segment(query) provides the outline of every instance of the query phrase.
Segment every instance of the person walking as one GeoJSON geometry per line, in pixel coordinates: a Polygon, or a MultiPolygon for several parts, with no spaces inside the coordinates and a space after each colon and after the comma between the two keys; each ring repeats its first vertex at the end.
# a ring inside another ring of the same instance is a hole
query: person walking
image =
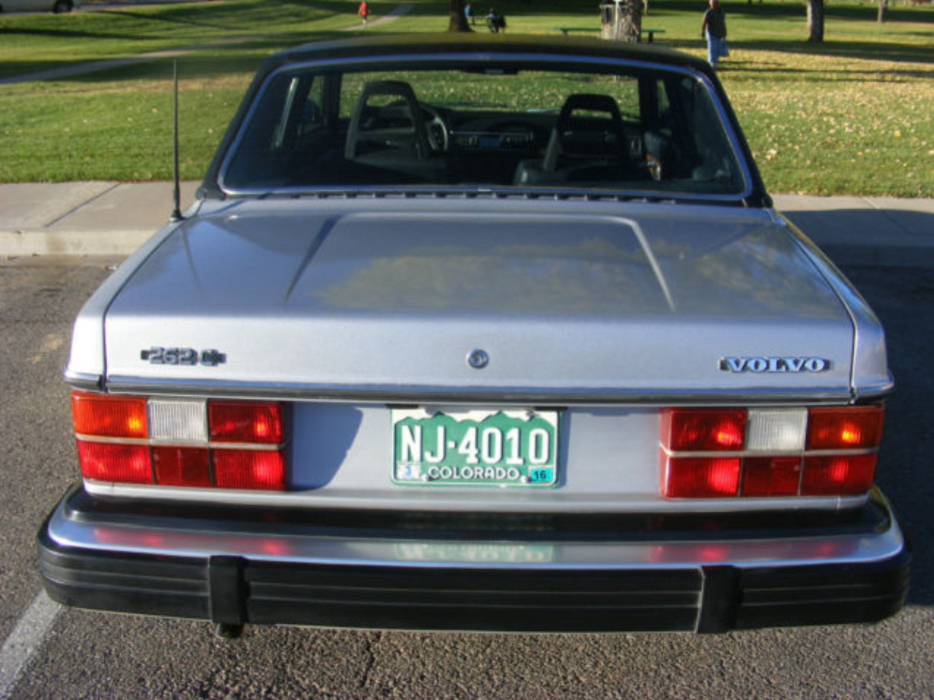
{"type": "Polygon", "coordinates": [[[360,4],[358,10],[358,14],[361,19],[363,24],[366,25],[370,11],[369,10],[369,6],[367,1],[363,0],[360,4]]]}
{"type": "Polygon", "coordinates": [[[719,58],[729,56],[726,41],[727,31],[726,27],[725,14],[718,0],[709,0],[709,6],[704,15],[702,25],[702,35],[706,37],[708,48],[708,60],[712,67],[716,68],[719,58]]]}

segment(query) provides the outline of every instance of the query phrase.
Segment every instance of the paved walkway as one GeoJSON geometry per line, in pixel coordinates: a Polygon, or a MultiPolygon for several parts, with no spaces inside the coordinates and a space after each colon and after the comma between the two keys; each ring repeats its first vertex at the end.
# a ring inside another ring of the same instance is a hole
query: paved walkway
{"type": "Polygon", "coordinates": [[[208,44],[145,53],[130,57],[91,62],[57,68],[0,79],[0,87],[22,83],[46,80],[58,80],[137,64],[160,59],[176,57],[198,51],[243,43],[262,37],[250,36],[221,40],[208,44]]]}
{"type": "Polygon", "coordinates": [[[376,19],[370,20],[365,24],[361,23],[344,28],[340,31],[356,31],[363,30],[369,27],[379,26],[391,22],[408,13],[413,8],[413,4],[409,3],[397,6],[385,15],[377,17],[376,19]]]}
{"type": "MultiPolygon", "coordinates": [[[[248,36],[225,39],[207,44],[150,52],[129,57],[92,62],[52,69],[0,79],[0,87],[8,85],[46,80],[59,80],[166,58],[172,58],[195,52],[248,42],[263,37],[259,36],[248,36]]],[[[370,21],[366,24],[360,23],[342,29],[341,31],[358,31],[392,22],[411,11],[413,4],[400,4],[384,15],[370,21]]]]}
{"type": "MultiPolygon", "coordinates": [[[[172,209],[172,184],[164,182],[135,184],[108,182],[77,182],[54,184],[0,184],[0,256],[9,258],[33,255],[128,255],[168,220],[172,209]]],[[[884,262],[885,253],[879,248],[910,248],[926,251],[925,260],[934,253],[934,199],[903,199],[851,197],[812,197],[780,195],[775,197],[776,208],[786,213],[836,259],[843,255],[884,262]]],[[[194,201],[198,182],[182,183],[182,209],[194,201]]]]}

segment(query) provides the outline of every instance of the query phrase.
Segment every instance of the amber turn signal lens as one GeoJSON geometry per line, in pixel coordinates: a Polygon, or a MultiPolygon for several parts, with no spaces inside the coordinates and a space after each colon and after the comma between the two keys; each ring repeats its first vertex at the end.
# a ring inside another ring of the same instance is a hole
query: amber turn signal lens
{"type": "Polygon", "coordinates": [[[90,394],[79,392],[72,392],[72,407],[74,432],[79,435],[125,438],[144,438],[148,437],[146,400],[141,398],[90,394]]]}
{"type": "Polygon", "coordinates": [[[811,408],[809,412],[809,421],[806,448],[810,450],[835,450],[868,449],[878,447],[881,441],[884,413],[882,406],[874,405],[840,408],[811,408]]]}

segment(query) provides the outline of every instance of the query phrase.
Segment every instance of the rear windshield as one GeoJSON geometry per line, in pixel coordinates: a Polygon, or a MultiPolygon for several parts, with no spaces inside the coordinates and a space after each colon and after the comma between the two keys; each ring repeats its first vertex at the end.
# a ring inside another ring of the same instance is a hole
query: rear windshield
{"type": "Polygon", "coordinates": [[[671,70],[585,68],[569,70],[567,66],[498,64],[488,59],[439,69],[435,64],[431,70],[366,68],[347,71],[313,66],[280,71],[271,77],[250,111],[221,173],[223,188],[235,192],[254,192],[395,187],[458,188],[517,188],[525,190],[575,190],[736,196],[745,193],[748,185],[710,90],[696,76],[671,70]]]}

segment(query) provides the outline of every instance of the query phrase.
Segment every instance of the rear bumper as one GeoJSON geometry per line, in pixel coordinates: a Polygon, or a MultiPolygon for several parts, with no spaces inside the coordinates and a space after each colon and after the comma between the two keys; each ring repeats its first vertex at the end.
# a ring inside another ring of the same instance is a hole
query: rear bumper
{"type": "Polygon", "coordinates": [[[39,533],[40,567],[48,594],[63,604],[93,609],[205,619],[226,624],[260,623],[372,628],[547,632],[674,631],[716,632],[774,626],[874,622],[900,610],[907,591],[911,552],[886,500],[877,492],[859,512],[724,519],[701,515],[672,518],[501,518],[474,522],[424,515],[266,513],[230,508],[196,511],[189,506],[105,501],[73,489],[50,516],[39,533]]]}

